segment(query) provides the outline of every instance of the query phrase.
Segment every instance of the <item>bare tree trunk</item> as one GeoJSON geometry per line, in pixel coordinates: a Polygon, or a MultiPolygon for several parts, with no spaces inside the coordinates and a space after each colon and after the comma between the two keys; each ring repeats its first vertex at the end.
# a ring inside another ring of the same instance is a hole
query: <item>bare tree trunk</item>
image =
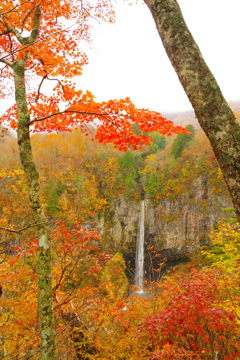
{"type": "Polygon", "coordinates": [[[193,38],[185,22],[178,4],[176,0],[144,0],[151,12],[164,47],[171,62],[188,97],[194,109],[197,118],[202,128],[205,132],[210,142],[224,176],[225,181],[228,187],[236,212],[239,222],[240,220],[240,127],[232,111],[225,100],[217,83],[213,75],[206,64],[196,43],[193,38]]]}
{"type": "Polygon", "coordinates": [[[25,83],[25,68],[27,59],[27,55],[23,59],[15,61],[12,65],[14,76],[15,94],[18,116],[18,142],[21,160],[27,179],[30,205],[35,215],[38,225],[39,248],[38,259],[38,308],[40,323],[41,351],[40,360],[52,360],[56,359],[55,330],[54,313],[52,303],[52,269],[49,231],[46,217],[43,211],[40,200],[40,193],[39,178],[32,153],[29,130],[29,122],[30,118],[28,110],[25,83]]]}

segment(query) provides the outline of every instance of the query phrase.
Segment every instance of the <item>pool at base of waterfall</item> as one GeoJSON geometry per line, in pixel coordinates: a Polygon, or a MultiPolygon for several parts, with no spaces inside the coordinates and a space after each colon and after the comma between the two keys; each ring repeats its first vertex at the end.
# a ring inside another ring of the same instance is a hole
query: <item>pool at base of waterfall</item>
{"type": "Polygon", "coordinates": [[[147,293],[141,289],[142,290],[135,291],[134,294],[138,296],[145,296],[147,293]]]}

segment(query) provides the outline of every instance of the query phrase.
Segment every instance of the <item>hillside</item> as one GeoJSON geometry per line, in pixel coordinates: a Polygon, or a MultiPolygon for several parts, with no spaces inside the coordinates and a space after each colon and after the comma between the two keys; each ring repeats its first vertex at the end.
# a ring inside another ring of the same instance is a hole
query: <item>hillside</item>
{"type": "MultiPolygon", "coordinates": [[[[163,116],[172,121],[177,125],[180,125],[185,126],[189,124],[192,124],[196,129],[200,128],[200,126],[196,117],[193,110],[189,110],[189,111],[180,112],[166,113],[164,111],[163,116]]],[[[233,111],[237,114],[239,114],[240,112],[240,100],[238,101],[229,101],[229,104],[233,111]]]]}

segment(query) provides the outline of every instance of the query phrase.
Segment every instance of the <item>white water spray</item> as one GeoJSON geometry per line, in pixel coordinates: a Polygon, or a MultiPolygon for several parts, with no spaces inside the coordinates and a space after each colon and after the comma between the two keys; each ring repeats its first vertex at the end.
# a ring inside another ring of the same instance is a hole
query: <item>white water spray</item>
{"type": "Polygon", "coordinates": [[[143,287],[144,267],[144,245],[145,229],[144,225],[145,219],[145,202],[144,199],[141,203],[138,230],[136,245],[136,249],[135,266],[136,270],[135,271],[135,286],[140,290],[137,292],[143,292],[143,287]]]}

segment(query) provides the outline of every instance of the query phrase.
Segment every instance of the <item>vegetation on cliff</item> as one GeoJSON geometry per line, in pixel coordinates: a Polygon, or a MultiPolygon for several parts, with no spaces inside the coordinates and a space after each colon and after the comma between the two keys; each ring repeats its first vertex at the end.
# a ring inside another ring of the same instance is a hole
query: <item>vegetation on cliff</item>
{"type": "MultiPolygon", "coordinates": [[[[218,354],[218,359],[238,359],[240,352],[238,347],[239,327],[239,234],[236,225],[221,224],[212,235],[212,246],[204,251],[201,259],[197,256],[198,261],[178,267],[160,282],[145,283],[152,295],[148,298],[128,297],[124,263],[120,254],[114,255],[115,244],[108,244],[109,254],[104,252],[107,237],[102,241],[98,233],[90,229],[102,214],[110,216],[113,211],[111,204],[119,197],[130,198],[138,203],[144,195],[156,203],[166,198],[173,199],[191,194],[193,181],[198,177],[206,178],[213,196],[227,196],[222,176],[206,139],[201,131],[197,131],[177,159],[172,154],[174,139],[166,139],[166,147],[153,152],[148,147],[132,152],[119,152],[111,144],[104,147],[84,138],[78,129],[60,134],[37,134],[32,137],[33,149],[41,180],[41,195],[52,231],[51,237],[53,245],[53,283],[58,355],[65,359],[94,359],[119,358],[160,359],[211,359],[218,354]]],[[[37,278],[37,249],[34,228],[35,223],[27,204],[27,185],[17,155],[17,145],[14,137],[8,134],[0,144],[2,156],[1,161],[1,256],[1,342],[0,347],[1,357],[8,359],[15,357],[21,359],[39,359],[39,338],[36,302],[37,278]],[[5,232],[4,227],[13,230],[5,232]]],[[[162,261],[159,257],[159,268],[152,271],[161,270],[162,261]]]]}

